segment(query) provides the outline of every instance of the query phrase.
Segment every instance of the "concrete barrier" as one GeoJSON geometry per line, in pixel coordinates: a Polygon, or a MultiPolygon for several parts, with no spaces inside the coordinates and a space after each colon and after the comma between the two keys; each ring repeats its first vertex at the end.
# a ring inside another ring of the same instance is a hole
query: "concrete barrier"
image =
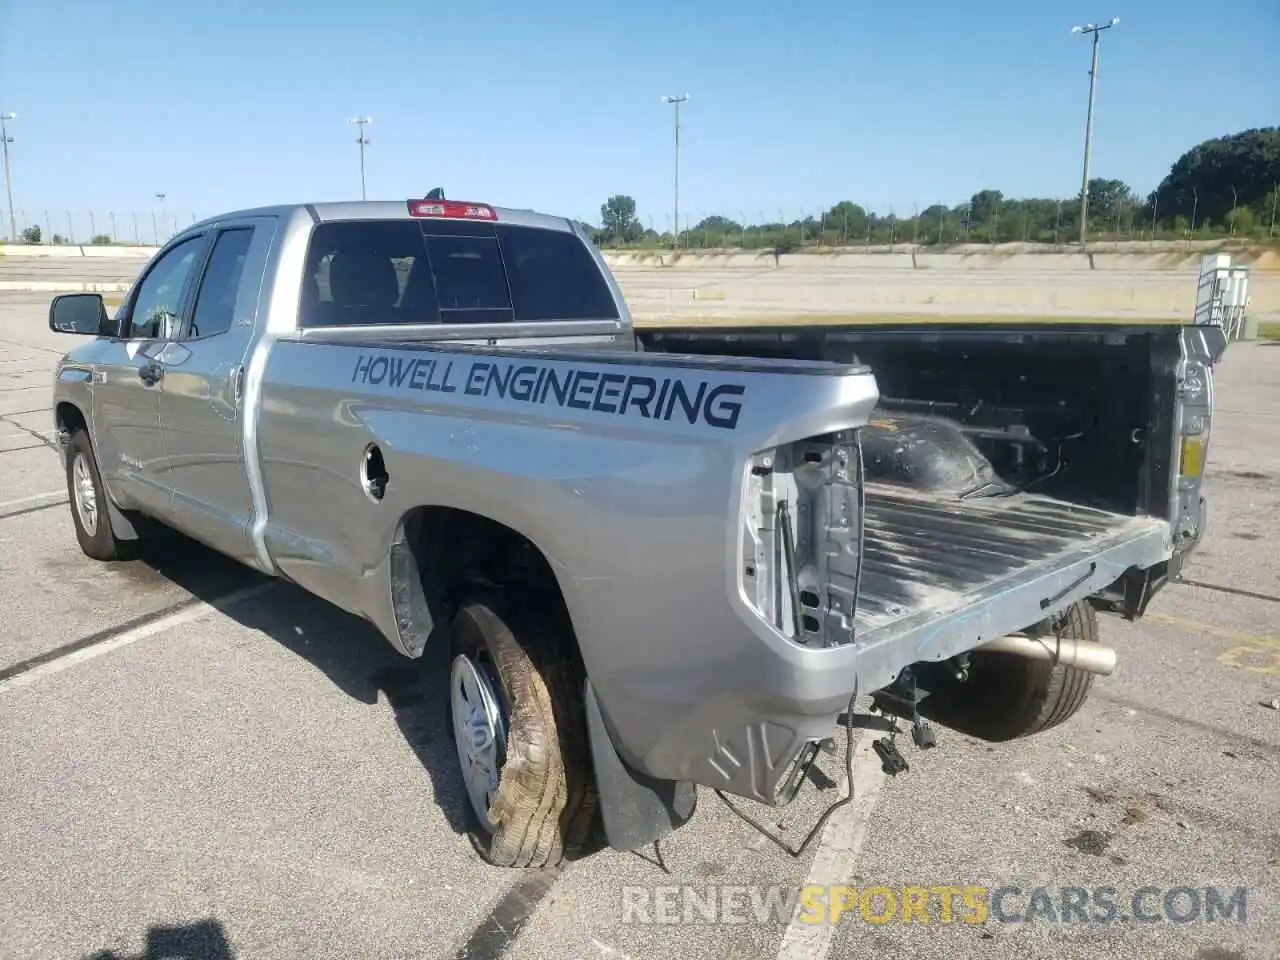
{"type": "Polygon", "coordinates": [[[20,245],[0,244],[0,256],[27,259],[37,258],[60,259],[78,258],[83,256],[80,247],[76,246],[57,245],[57,246],[20,245]]]}
{"type": "MultiPolygon", "coordinates": [[[[772,251],[606,251],[605,256],[637,319],[705,315],[749,317],[809,314],[970,314],[1137,318],[1186,318],[1192,314],[1200,253],[1183,245],[1123,247],[1116,245],[1084,252],[1071,248],[1029,249],[1025,244],[961,246],[947,250],[905,247],[831,248],[773,256],[772,251]]],[[[46,246],[0,245],[0,290],[123,292],[157,248],[133,246],[46,246]]],[[[1267,322],[1280,318],[1280,255],[1268,249],[1231,251],[1233,259],[1250,267],[1250,313],[1267,322]]]]}
{"type": "Polygon", "coordinates": [[[160,248],[156,247],[105,246],[88,245],[80,248],[85,258],[101,258],[105,259],[124,258],[135,258],[139,260],[150,260],[160,248]]]}
{"type": "Polygon", "coordinates": [[[84,292],[109,293],[126,293],[132,284],[116,281],[50,281],[20,280],[14,281],[0,280],[0,291],[50,293],[77,293],[84,292]]]}
{"type": "Polygon", "coordinates": [[[0,244],[0,257],[65,259],[72,258],[135,259],[145,260],[151,258],[160,248],[149,246],[100,245],[54,245],[0,244]]]}
{"type": "Polygon", "coordinates": [[[905,245],[854,247],[809,247],[775,256],[772,250],[605,251],[604,256],[611,267],[631,267],[695,269],[760,269],[768,267],[808,269],[893,270],[902,269],[1023,273],[1099,271],[1177,273],[1198,272],[1201,255],[1211,252],[1230,252],[1233,262],[1250,267],[1251,273],[1280,271],[1280,253],[1273,249],[1220,242],[1197,243],[1133,243],[1092,244],[1087,248],[1016,243],[991,245],[977,244],[931,247],[905,245]]]}

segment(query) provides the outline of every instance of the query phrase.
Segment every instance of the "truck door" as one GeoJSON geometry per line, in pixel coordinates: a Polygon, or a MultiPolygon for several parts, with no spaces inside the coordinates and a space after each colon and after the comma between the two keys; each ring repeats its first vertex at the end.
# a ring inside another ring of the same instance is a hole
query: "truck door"
{"type": "Polygon", "coordinates": [[[186,315],[178,337],[157,358],[163,372],[159,417],[168,454],[168,477],[173,493],[172,526],[239,561],[255,565],[249,532],[253,515],[253,499],[245,461],[245,418],[244,385],[247,355],[254,342],[266,260],[275,232],[276,218],[262,217],[220,223],[214,229],[209,251],[196,283],[191,311],[186,315]]]}
{"type": "Polygon", "coordinates": [[[202,233],[179,239],[150,264],[118,312],[118,336],[111,342],[97,368],[93,396],[96,452],[104,479],[116,499],[125,507],[138,507],[157,515],[167,514],[170,500],[166,474],[168,461],[162,438],[159,417],[161,387],[156,358],[176,331],[208,238],[202,233]]]}

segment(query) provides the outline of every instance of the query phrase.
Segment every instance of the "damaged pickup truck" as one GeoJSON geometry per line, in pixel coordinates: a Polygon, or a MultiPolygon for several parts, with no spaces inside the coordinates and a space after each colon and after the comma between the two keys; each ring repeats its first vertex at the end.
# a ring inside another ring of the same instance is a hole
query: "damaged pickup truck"
{"type": "MultiPolygon", "coordinates": [[[[1213,367],[1226,345],[1219,327],[1173,325],[892,327],[635,331],[621,292],[599,253],[574,221],[473,202],[415,200],[260,208],[197,223],[167,242],[110,318],[97,294],[61,295],[50,306],[51,329],[91,337],[59,362],[54,400],[76,536],[85,554],[104,561],[128,555],[146,535],[173,529],[370,621],[406,658],[436,657],[480,850],[494,865],[541,866],[577,852],[600,823],[611,846],[631,850],[665,835],[693,815],[698,784],[767,804],[789,803],[820,746],[851,720],[859,692],[910,724],[917,745],[933,742],[927,718],[995,740],[1033,734],[1070,718],[1117,655],[1098,640],[1098,614],[1138,618],[1202,536],[1206,513],[1200,489],[1211,425],[1213,367]]],[[[892,736],[876,742],[889,770],[905,766],[892,736]]]]}

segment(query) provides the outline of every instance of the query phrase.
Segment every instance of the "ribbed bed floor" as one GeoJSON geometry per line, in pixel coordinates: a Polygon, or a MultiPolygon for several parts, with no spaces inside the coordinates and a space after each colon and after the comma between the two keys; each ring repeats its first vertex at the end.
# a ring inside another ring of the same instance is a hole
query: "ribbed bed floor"
{"type": "Polygon", "coordinates": [[[905,492],[899,488],[869,484],[866,493],[866,523],[862,574],[856,619],[858,632],[879,629],[927,609],[940,615],[971,602],[977,593],[990,594],[1004,582],[1037,567],[1048,570],[1061,563],[1064,557],[1092,543],[1108,545],[1149,533],[1158,520],[1109,513],[1033,494],[965,501],[942,500],[905,492]]]}

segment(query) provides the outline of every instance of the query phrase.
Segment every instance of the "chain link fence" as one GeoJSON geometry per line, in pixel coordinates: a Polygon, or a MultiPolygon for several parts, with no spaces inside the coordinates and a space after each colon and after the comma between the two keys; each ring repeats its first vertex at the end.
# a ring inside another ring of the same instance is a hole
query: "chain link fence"
{"type": "Polygon", "coordinates": [[[0,227],[0,233],[11,242],[48,245],[157,245],[203,217],[193,212],[180,212],[168,208],[145,211],[101,211],[58,209],[53,208],[36,210],[15,208],[13,222],[17,239],[10,236],[11,225],[7,217],[0,227]]]}
{"type": "MultiPolygon", "coordinates": [[[[679,211],[679,242],[673,245],[674,212],[607,219],[603,228],[589,224],[599,245],[609,248],[768,249],[910,245],[923,246],[982,243],[1066,244],[1080,240],[1080,200],[1008,200],[993,194],[957,206],[924,202],[878,214],[856,203],[844,202],[825,210],[788,209],[684,210],[679,211]]],[[[1160,194],[1153,194],[1153,202],[1097,203],[1091,196],[1088,217],[1089,242],[1208,240],[1233,238],[1266,242],[1279,239],[1280,188],[1275,188],[1259,205],[1235,207],[1213,220],[1193,205],[1188,214],[1162,212],[1160,194]]]]}
{"type": "MultiPolygon", "coordinates": [[[[678,243],[673,243],[674,212],[622,215],[602,226],[586,224],[601,247],[623,249],[789,249],[896,245],[939,246],[967,243],[1008,243],[1065,244],[1079,239],[1079,200],[1014,200],[978,195],[972,202],[950,207],[941,202],[919,203],[878,214],[856,203],[844,202],[825,210],[743,208],[735,210],[680,210],[678,243]]],[[[1277,219],[1280,189],[1274,189],[1261,204],[1234,209],[1215,220],[1196,213],[1167,217],[1161,213],[1159,195],[1154,206],[1130,201],[1101,206],[1090,200],[1088,240],[1093,241],[1205,240],[1231,238],[1264,241],[1280,240],[1277,219]]],[[[157,245],[203,217],[199,214],[162,207],[143,211],[108,211],[61,209],[15,209],[11,227],[7,213],[0,232],[10,242],[51,245],[157,245]]]]}

